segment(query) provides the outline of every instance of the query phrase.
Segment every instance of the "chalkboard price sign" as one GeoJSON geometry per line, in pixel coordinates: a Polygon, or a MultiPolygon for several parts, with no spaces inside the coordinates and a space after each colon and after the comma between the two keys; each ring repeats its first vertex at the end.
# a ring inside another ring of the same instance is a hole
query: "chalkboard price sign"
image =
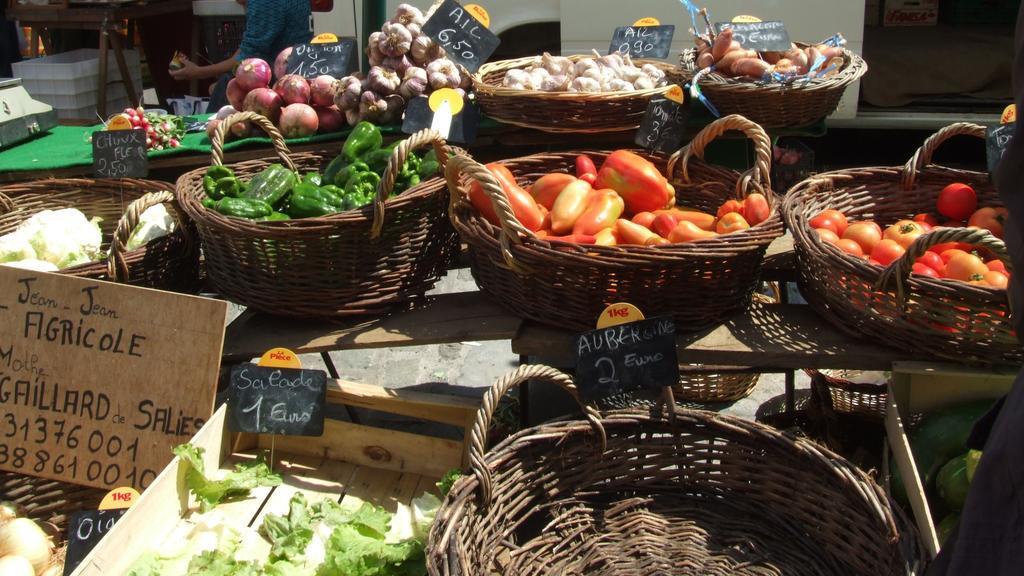
{"type": "Polygon", "coordinates": [[[1003,155],[1010,142],[1015,135],[1015,122],[995,127],[989,127],[986,131],[986,141],[988,168],[990,174],[994,174],[1003,155]]]}
{"type": "Polygon", "coordinates": [[[675,25],[659,25],[657,26],[622,26],[615,29],[609,50],[610,53],[619,52],[637,58],[666,58],[670,52],[675,29],[675,25]]]}
{"type": "Polygon", "coordinates": [[[634,141],[637,145],[656,152],[674,152],[680,149],[683,143],[688,116],[688,107],[666,98],[654,98],[649,102],[646,113],[636,134],[634,141]]]}
{"type": "MultiPolygon", "coordinates": [[[[461,112],[453,116],[450,131],[446,140],[455,143],[470,145],[475,142],[480,118],[479,109],[467,98],[461,112]]],[[[420,96],[410,101],[406,108],[402,126],[402,131],[407,134],[412,134],[431,127],[434,112],[429,108],[427,96],[420,96]]]]}
{"type": "Polygon", "coordinates": [[[422,26],[421,31],[444,48],[449,59],[463,66],[471,72],[476,72],[479,68],[491,55],[500,43],[500,39],[455,0],[445,0],[422,26]]]}
{"type": "Polygon", "coordinates": [[[676,384],[679,377],[674,321],[669,317],[658,317],[585,332],[577,336],[574,342],[577,356],[576,369],[576,381],[583,400],[589,402],[615,396],[627,392],[643,389],[655,390],[676,384]]]}
{"type": "Polygon", "coordinates": [[[148,160],[145,130],[130,129],[128,130],[102,130],[93,133],[92,138],[93,160],[93,170],[94,176],[102,178],[139,178],[148,176],[148,160]]]}
{"type": "Polygon", "coordinates": [[[111,529],[114,525],[127,511],[126,509],[117,509],[115,510],[97,510],[81,512],[73,516],[68,529],[68,544],[64,566],[63,574],[67,576],[71,574],[88,554],[111,529]]]}
{"type": "Polygon", "coordinates": [[[329,75],[339,79],[348,76],[353,68],[353,57],[357,49],[356,40],[347,37],[336,42],[310,44],[301,44],[294,46],[286,64],[286,68],[289,74],[296,74],[311,79],[321,75],[329,75]]]}
{"type": "Polygon", "coordinates": [[[760,52],[778,51],[783,52],[793,47],[784,23],[780,21],[766,21],[764,22],[744,22],[716,23],[718,33],[728,28],[733,29],[734,40],[740,43],[743,48],[760,52]]]}
{"type": "Polygon", "coordinates": [[[259,366],[255,364],[246,363],[234,367],[231,374],[228,407],[229,429],[234,432],[245,432],[302,436],[322,436],[324,427],[324,406],[326,395],[326,375],[323,371],[259,366]]]}

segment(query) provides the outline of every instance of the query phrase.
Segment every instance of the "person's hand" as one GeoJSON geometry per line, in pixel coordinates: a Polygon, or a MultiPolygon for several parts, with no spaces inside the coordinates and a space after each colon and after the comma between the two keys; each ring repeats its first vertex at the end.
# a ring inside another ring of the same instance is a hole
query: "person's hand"
{"type": "Polygon", "coordinates": [[[190,80],[203,78],[205,75],[202,67],[197,65],[182,54],[180,57],[183,67],[177,70],[169,70],[169,74],[176,80],[190,80]]]}

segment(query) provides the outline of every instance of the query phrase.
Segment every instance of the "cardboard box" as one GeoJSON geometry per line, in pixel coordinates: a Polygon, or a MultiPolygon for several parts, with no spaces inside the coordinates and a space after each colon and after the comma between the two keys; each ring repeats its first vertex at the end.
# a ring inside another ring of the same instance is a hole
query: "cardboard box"
{"type": "Polygon", "coordinates": [[[940,548],[935,527],[938,520],[933,518],[910,447],[906,427],[914,414],[927,413],[941,408],[976,399],[997,399],[1010,390],[1017,372],[997,372],[968,368],[957,365],[914,362],[895,362],[893,367],[887,403],[885,423],[890,450],[889,467],[898,467],[921,539],[930,557],[934,558],[940,548]]]}
{"type": "Polygon", "coordinates": [[[884,0],[883,26],[932,26],[938,24],[939,0],[884,0]]]}

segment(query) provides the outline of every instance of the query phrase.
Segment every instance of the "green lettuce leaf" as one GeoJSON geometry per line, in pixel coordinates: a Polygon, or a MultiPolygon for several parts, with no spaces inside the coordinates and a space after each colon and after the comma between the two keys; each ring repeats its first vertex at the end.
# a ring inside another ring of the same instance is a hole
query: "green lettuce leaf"
{"type": "Polygon", "coordinates": [[[234,471],[229,473],[222,480],[212,480],[207,477],[202,458],[205,449],[186,444],[175,447],[173,451],[187,467],[185,479],[190,491],[195,495],[201,507],[201,511],[205,513],[224,500],[231,498],[239,498],[247,496],[252,489],[261,486],[276,486],[281,484],[282,480],[280,476],[272,472],[262,457],[251,463],[243,463],[237,464],[234,471]]]}

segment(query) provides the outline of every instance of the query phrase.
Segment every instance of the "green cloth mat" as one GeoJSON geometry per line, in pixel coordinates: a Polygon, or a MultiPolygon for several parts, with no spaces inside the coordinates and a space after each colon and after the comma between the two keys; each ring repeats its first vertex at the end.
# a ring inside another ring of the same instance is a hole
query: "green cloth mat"
{"type": "MultiPolygon", "coordinates": [[[[49,170],[91,165],[93,160],[90,139],[92,133],[102,128],[101,124],[93,126],[57,126],[40,136],[0,152],[0,172],[49,170]]],[[[149,159],[155,159],[184,154],[195,154],[210,155],[212,150],[210,140],[204,132],[186,134],[178,148],[149,152],[149,159]]],[[[350,132],[350,127],[342,131],[285,141],[290,145],[344,140],[350,132]]],[[[264,137],[253,137],[231,141],[224,145],[225,152],[242,148],[258,146],[270,147],[271,139],[264,137]]],[[[383,134],[401,133],[399,125],[381,126],[383,134]]],[[[186,124],[207,119],[212,115],[185,116],[186,124]]]]}

